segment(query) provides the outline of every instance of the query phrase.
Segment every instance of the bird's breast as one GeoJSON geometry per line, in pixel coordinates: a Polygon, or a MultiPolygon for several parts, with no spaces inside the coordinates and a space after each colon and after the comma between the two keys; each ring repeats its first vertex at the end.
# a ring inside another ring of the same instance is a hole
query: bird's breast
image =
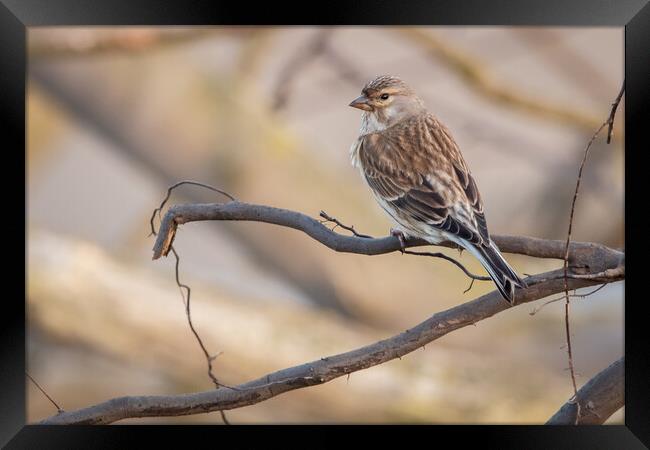
{"type": "Polygon", "coordinates": [[[353,167],[362,167],[360,166],[359,155],[359,150],[361,146],[363,136],[361,136],[355,140],[352,144],[349,151],[350,157],[350,161],[353,167]]]}

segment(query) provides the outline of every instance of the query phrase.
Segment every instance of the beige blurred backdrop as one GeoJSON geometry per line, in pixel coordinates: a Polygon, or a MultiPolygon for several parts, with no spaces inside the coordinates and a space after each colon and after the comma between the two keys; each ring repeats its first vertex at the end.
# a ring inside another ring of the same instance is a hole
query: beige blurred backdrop
{"type": "MultiPolygon", "coordinates": [[[[577,171],[586,142],[606,116],[623,80],[623,30],[614,28],[366,27],[118,28],[30,28],[29,35],[27,190],[27,255],[28,371],[64,409],[71,410],[121,395],[172,394],[212,389],[203,355],[188,327],[171,258],[152,262],[148,220],[170,184],[187,178],[218,186],[244,201],[297,210],[317,218],[320,209],[367,234],[386,235],[391,225],[349,161],[348,149],[359,131],[360,111],[347,107],[366,81],[380,74],[397,74],[415,88],[431,110],[452,130],[481,189],[491,233],[564,239],[577,171]]],[[[299,232],[264,224],[204,222],[185,225],[176,238],[183,281],[192,286],[193,321],[211,353],[222,352],[215,362],[215,373],[224,384],[238,384],[276,370],[365,345],[402,331],[436,313],[492,290],[492,283],[478,282],[465,294],[469,281],[456,267],[442,260],[395,254],[371,257],[333,252],[299,232]]],[[[524,305],[455,332],[405,357],[316,387],[290,392],[263,403],[228,412],[232,423],[544,423],[572,394],[566,356],[562,302],[551,303],[535,315],[529,313],[544,300],[524,305]]],[[[623,111],[620,107],[612,146],[597,140],[584,172],[572,238],[623,248],[623,111]]],[[[573,349],[580,385],[623,354],[623,283],[616,283],[572,304],[573,349]]],[[[32,384],[28,385],[28,421],[37,421],[57,411],[32,384]]],[[[560,261],[505,255],[520,273],[534,273],[562,266],[560,261]]],[[[119,423],[221,423],[218,412],[197,416],[124,421],[119,423]]],[[[195,187],[183,187],[170,203],[222,200],[195,187]]],[[[480,265],[466,252],[459,258],[471,271],[483,273],[480,265]]],[[[607,422],[623,422],[622,409],[607,422]]]]}

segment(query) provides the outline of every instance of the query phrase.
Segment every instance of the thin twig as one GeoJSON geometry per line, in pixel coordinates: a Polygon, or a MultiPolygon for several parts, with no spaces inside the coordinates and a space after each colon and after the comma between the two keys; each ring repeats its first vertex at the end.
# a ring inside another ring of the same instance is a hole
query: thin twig
{"type": "Polygon", "coordinates": [[[477,280],[482,281],[489,281],[492,279],[488,276],[482,276],[476,275],[472,273],[467,269],[459,262],[453,258],[446,255],[442,253],[424,252],[415,251],[407,250],[403,250],[403,253],[408,254],[415,255],[432,257],[444,259],[452,263],[458,267],[473,281],[477,280]]]}
{"type": "Polygon", "coordinates": [[[188,285],[181,283],[179,276],[179,271],[180,257],[172,245],[171,250],[175,258],[175,276],[176,282],[181,291],[181,295],[182,295],[189,327],[197,340],[204,354],[208,364],[208,375],[217,388],[220,387],[227,387],[233,389],[235,389],[230,386],[220,383],[213,373],[212,363],[220,353],[214,355],[210,355],[207,349],[194,326],[191,317],[190,303],[191,293],[191,289],[188,285]],[[183,289],[185,290],[185,294],[183,294],[183,289]]]}
{"type": "MultiPolygon", "coordinates": [[[[211,356],[207,350],[200,336],[194,327],[191,317],[190,303],[191,293],[191,288],[187,285],[180,282],[179,275],[179,267],[180,259],[178,254],[172,245],[170,248],[175,257],[175,274],[176,282],[180,289],[184,304],[188,323],[191,330],[202,350],[206,359],[208,366],[208,375],[217,389],[220,387],[226,387],[237,391],[237,388],[220,383],[214,374],[213,371],[212,363],[221,352],[211,356]],[[183,294],[183,289],[186,289],[186,295],[183,294]]],[[[231,425],[228,420],[224,411],[219,410],[223,422],[227,425],[231,425]]]]}
{"type": "MultiPolygon", "coordinates": [[[[410,251],[412,250],[401,249],[401,253],[421,256],[425,256],[444,259],[451,262],[462,270],[472,281],[472,283],[468,289],[463,292],[465,293],[471,289],[472,285],[475,280],[486,281],[492,280],[487,276],[481,276],[473,274],[455,259],[441,253],[410,251]]],[[[324,211],[320,211],[320,217],[324,218],[326,222],[332,222],[337,225],[332,230],[333,232],[336,227],[340,227],[353,233],[354,236],[369,239],[373,239],[372,236],[359,233],[355,230],[354,226],[348,226],[344,224],[337,219],[331,216],[324,211]]]]}
{"type": "Polygon", "coordinates": [[[193,185],[203,187],[219,193],[227,197],[232,201],[238,201],[232,195],[222,190],[206,184],[194,181],[189,180],[185,180],[176,183],[169,187],[166,194],[159,207],[154,210],[150,219],[150,223],[151,231],[149,236],[155,236],[156,234],[154,223],[155,216],[158,214],[159,218],[162,210],[169,199],[173,190],[183,185],[193,185]]]}
{"type": "MultiPolygon", "coordinates": [[[[182,283],[180,280],[179,270],[180,258],[174,247],[170,244],[170,249],[175,258],[175,279],[181,293],[185,307],[188,324],[200,347],[203,352],[207,362],[208,368],[208,375],[217,389],[220,387],[227,387],[231,389],[238,390],[236,388],[220,383],[213,372],[213,362],[220,353],[214,355],[210,355],[201,338],[195,328],[192,321],[190,305],[191,293],[191,288],[187,285],[182,283]],[[183,292],[184,288],[185,294],[183,292]]],[[[156,215],[160,217],[160,213],[170,197],[173,190],[179,186],[188,184],[203,187],[219,193],[227,197],[233,201],[237,201],[234,197],[228,193],[222,190],[206,184],[194,181],[187,180],[176,183],[168,188],[167,193],[160,206],[153,211],[150,221],[151,231],[150,235],[157,235],[154,224],[154,220],[156,215]]],[[[222,409],[220,412],[224,424],[229,425],[230,423],[227,419],[225,413],[222,409]]]]}
{"type": "Polygon", "coordinates": [[[348,226],[342,223],[337,219],[331,216],[324,211],[320,210],[319,216],[325,219],[325,222],[334,222],[337,226],[342,228],[353,233],[354,236],[364,238],[371,239],[374,237],[369,235],[359,233],[355,230],[354,226],[348,226]]]}
{"type": "MultiPolygon", "coordinates": [[[[558,301],[565,300],[565,295],[552,299],[533,309],[529,314],[531,316],[536,314],[542,310],[547,305],[558,301]]],[[[572,298],[586,298],[594,294],[602,289],[610,283],[605,283],[593,290],[585,294],[573,294],[569,296],[572,298]]]]}
{"type": "Polygon", "coordinates": [[[563,271],[564,271],[565,315],[565,328],[568,362],[574,394],[573,400],[576,402],[577,408],[576,420],[575,424],[578,424],[581,416],[581,407],[578,395],[571,342],[570,323],[569,319],[570,313],[570,300],[568,284],[569,251],[576,201],[578,196],[583,170],[591,147],[596,138],[605,127],[608,127],[608,133],[607,142],[610,142],[616,111],[624,93],[625,89],[625,83],[624,81],[620,91],[612,105],[608,119],[598,128],[589,141],[585,149],[578,173],[575,190],[572,200],[567,236],[565,245],[563,271]]]}
{"type": "Polygon", "coordinates": [[[470,283],[467,289],[464,290],[463,293],[464,294],[468,292],[472,289],[475,279],[471,278],[473,279],[470,279],[470,283]]]}
{"type": "Polygon", "coordinates": [[[57,409],[58,413],[62,413],[65,412],[53,399],[35,380],[32,376],[30,376],[28,372],[25,372],[26,375],[31,381],[57,409]]]}
{"type": "Polygon", "coordinates": [[[625,81],[624,79],[620,91],[612,105],[612,108],[610,112],[610,115],[607,121],[608,125],[607,144],[610,144],[613,133],[613,128],[615,116],[620,102],[625,91],[625,81]]]}

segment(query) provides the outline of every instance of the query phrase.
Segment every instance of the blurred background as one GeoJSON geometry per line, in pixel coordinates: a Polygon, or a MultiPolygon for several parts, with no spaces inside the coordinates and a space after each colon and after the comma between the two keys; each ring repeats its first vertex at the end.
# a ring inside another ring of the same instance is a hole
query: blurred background
{"type": "MultiPolygon", "coordinates": [[[[392,226],[349,161],[349,147],[359,132],[360,112],[347,106],[368,80],[385,73],[402,76],[452,131],[481,189],[491,233],[565,239],[575,180],[586,142],[606,117],[623,80],[623,28],[355,27],[76,28],[29,28],[29,52],[27,184],[27,255],[28,371],[66,411],[118,396],[181,393],[212,389],[203,354],[188,327],[181,296],[174,280],[174,258],[152,261],[149,219],[170,184],[187,178],[218,186],[244,201],[292,209],[316,217],[321,209],[366,234],[385,236],[392,226]]],[[[259,223],[202,222],[183,225],[176,239],[182,281],[192,286],[192,319],[210,353],[219,353],[214,370],[221,382],[234,385],[283,368],[353,349],[400,332],[438,312],[493,290],[492,283],[478,282],[465,294],[469,279],[447,261],[397,254],[370,257],[336,253],[296,231],[259,223]]],[[[450,334],[405,357],[319,386],[290,392],[262,403],[227,412],[232,423],[544,423],[572,394],[566,356],[562,302],[551,303],[532,316],[538,300],[450,334]]],[[[572,239],[624,247],[623,105],[619,106],[612,146],[597,139],[584,172],[572,239]]],[[[580,385],[623,355],[623,283],[616,283],[572,304],[573,352],[580,385]]],[[[57,412],[33,384],[28,384],[28,421],[34,422],[57,412]]],[[[505,255],[519,273],[535,273],[561,267],[561,261],[505,255]]],[[[218,412],[187,417],[127,420],[118,423],[222,423],[218,412]]],[[[196,187],[182,187],[169,203],[224,200],[196,187]]],[[[484,271],[466,251],[459,260],[475,273],[484,271]]],[[[621,409],[607,423],[624,423],[621,409]]]]}

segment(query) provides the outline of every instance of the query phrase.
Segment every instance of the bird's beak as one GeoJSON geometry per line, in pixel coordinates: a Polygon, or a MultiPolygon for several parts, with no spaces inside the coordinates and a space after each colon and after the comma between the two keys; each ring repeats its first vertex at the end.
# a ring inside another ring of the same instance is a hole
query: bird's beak
{"type": "Polygon", "coordinates": [[[373,110],[372,106],[368,103],[369,99],[364,95],[362,95],[352,101],[349,105],[351,107],[367,111],[371,111],[373,110]]]}

